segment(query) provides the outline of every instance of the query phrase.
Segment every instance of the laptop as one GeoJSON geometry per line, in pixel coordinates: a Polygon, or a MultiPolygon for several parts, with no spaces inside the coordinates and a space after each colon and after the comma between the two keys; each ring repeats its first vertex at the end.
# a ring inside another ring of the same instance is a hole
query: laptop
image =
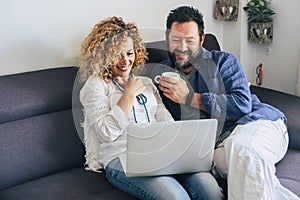
{"type": "Polygon", "coordinates": [[[127,151],[119,156],[120,161],[127,177],[146,176],[169,175],[173,174],[190,173],[205,171],[209,171],[211,169],[213,157],[217,127],[217,119],[201,119],[199,120],[192,120],[165,122],[153,122],[145,124],[139,124],[133,123],[128,126],[127,139],[127,151]]]}

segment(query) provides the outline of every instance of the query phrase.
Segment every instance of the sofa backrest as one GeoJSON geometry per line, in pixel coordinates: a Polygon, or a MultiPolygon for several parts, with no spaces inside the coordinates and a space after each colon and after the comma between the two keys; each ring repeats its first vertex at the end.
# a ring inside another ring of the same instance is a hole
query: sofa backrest
{"type": "Polygon", "coordinates": [[[66,67],[37,71],[5,76],[0,76],[0,164],[0,175],[1,179],[0,184],[0,190],[5,188],[71,168],[83,166],[84,160],[84,147],[78,136],[73,120],[72,113],[72,93],[74,81],[78,70],[76,67],[66,67]]]}

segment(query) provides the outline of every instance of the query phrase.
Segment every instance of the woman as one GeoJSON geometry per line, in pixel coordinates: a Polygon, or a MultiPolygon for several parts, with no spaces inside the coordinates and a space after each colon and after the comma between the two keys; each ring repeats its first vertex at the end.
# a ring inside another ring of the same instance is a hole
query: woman
{"type": "Polygon", "coordinates": [[[142,39],[135,24],[131,23],[125,23],[122,18],[112,17],[97,23],[82,44],[80,59],[80,69],[81,79],[87,82],[80,91],[80,100],[84,108],[85,119],[83,124],[86,153],[86,161],[87,169],[97,172],[102,169],[105,169],[107,179],[116,187],[140,199],[190,199],[189,194],[192,198],[199,197],[205,193],[209,194],[210,188],[202,188],[202,178],[208,173],[199,173],[186,175],[168,176],[127,178],[121,166],[118,156],[126,151],[126,128],[129,123],[135,123],[157,121],[173,121],[173,119],[163,104],[158,92],[156,88],[150,79],[146,77],[136,76],[137,71],[145,64],[146,52],[142,39]]]}

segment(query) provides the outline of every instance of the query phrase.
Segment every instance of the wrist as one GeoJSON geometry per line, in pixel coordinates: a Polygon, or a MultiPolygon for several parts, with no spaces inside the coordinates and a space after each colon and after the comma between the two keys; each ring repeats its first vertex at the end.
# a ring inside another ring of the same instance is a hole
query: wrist
{"type": "Polygon", "coordinates": [[[190,90],[186,98],[185,105],[187,106],[191,106],[191,103],[194,97],[194,92],[191,90],[190,90]]]}
{"type": "Polygon", "coordinates": [[[135,94],[130,91],[127,91],[125,89],[122,95],[123,96],[128,100],[130,99],[134,99],[136,97],[135,94]]]}

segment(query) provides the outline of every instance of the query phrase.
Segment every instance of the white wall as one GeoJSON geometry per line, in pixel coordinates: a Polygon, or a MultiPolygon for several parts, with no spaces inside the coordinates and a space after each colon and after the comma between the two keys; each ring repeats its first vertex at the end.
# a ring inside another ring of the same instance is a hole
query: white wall
{"type": "Polygon", "coordinates": [[[125,21],[133,21],[137,23],[145,41],[152,41],[164,38],[165,23],[168,12],[172,9],[180,5],[192,5],[200,9],[205,16],[206,26],[207,31],[215,33],[217,37],[221,37],[222,30],[218,22],[212,18],[213,8],[213,1],[201,0],[193,0],[189,1],[181,0],[172,0],[167,1],[155,0],[148,1],[132,0],[121,1],[115,0],[87,0],[83,1],[65,0],[28,0],[24,1],[18,0],[1,0],[0,15],[0,22],[1,26],[0,33],[0,75],[3,75],[54,67],[77,65],[77,58],[81,43],[93,26],[101,20],[107,17],[115,15],[123,17],[125,21]]]}
{"type": "Polygon", "coordinates": [[[257,62],[264,62],[264,85],[267,87],[274,88],[294,94],[296,93],[296,86],[298,62],[298,58],[300,46],[300,22],[299,24],[300,14],[299,10],[300,8],[300,0],[273,0],[272,5],[277,14],[274,17],[274,41],[270,45],[262,46],[257,48],[256,57],[257,62]],[[271,53],[269,56],[267,53],[267,48],[271,48],[271,53]]]}
{"type": "Polygon", "coordinates": [[[300,24],[298,21],[300,17],[300,0],[273,0],[270,7],[277,13],[273,17],[273,42],[269,44],[258,44],[250,43],[247,38],[247,17],[246,12],[242,10],[242,7],[246,5],[247,1],[243,0],[240,0],[240,7],[239,20],[234,24],[225,22],[223,23],[224,31],[223,49],[230,51],[239,58],[241,62],[249,80],[250,81],[255,84],[256,75],[255,71],[258,64],[263,63],[263,70],[264,74],[262,87],[266,87],[276,89],[292,94],[296,94],[297,77],[298,69],[298,58],[300,46],[300,24]],[[239,45],[235,45],[235,41],[239,41],[239,45]],[[240,35],[239,39],[236,38],[240,35]]]}
{"type": "Polygon", "coordinates": [[[223,22],[213,19],[213,12],[215,0],[151,0],[146,1],[134,0],[88,0],[84,1],[64,0],[1,0],[0,13],[0,75],[10,74],[55,67],[76,65],[81,42],[95,24],[102,19],[113,15],[122,16],[125,21],[133,21],[137,23],[146,42],[164,38],[165,23],[168,12],[179,5],[193,5],[203,13],[206,27],[205,31],[214,33],[217,37],[223,50],[233,53],[241,62],[249,81],[255,83],[255,68],[262,61],[264,73],[263,86],[280,90],[294,94],[296,90],[298,58],[300,46],[300,24],[298,20],[300,16],[300,0],[272,0],[272,7],[277,13],[274,17],[274,38],[273,43],[266,45],[258,45],[247,42],[247,20],[246,13],[241,9],[248,1],[240,0],[240,5],[238,21],[234,22],[223,22]],[[267,54],[267,48],[271,48],[271,54],[267,54]]]}

